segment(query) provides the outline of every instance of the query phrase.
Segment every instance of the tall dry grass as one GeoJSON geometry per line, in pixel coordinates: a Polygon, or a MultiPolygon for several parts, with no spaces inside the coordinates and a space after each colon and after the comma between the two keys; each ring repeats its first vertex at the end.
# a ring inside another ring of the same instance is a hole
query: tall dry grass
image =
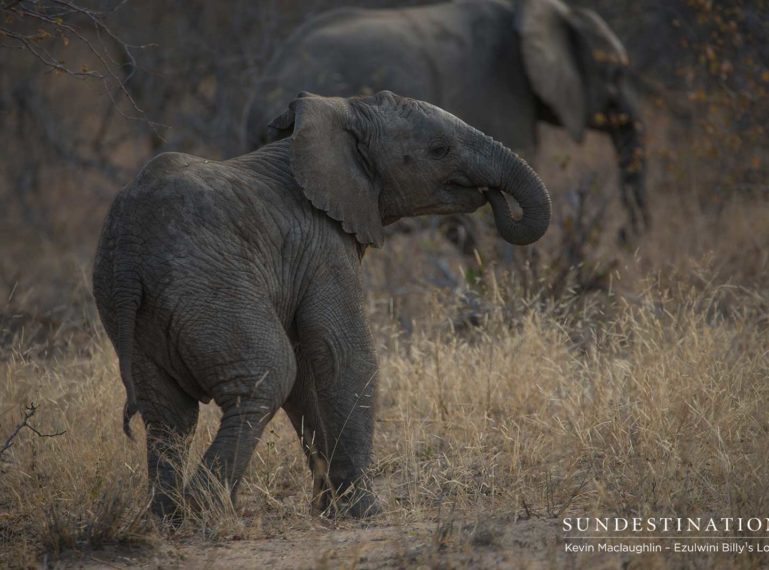
{"type": "MultiPolygon", "coordinates": [[[[385,305],[371,302],[381,366],[373,475],[386,507],[385,519],[394,523],[431,518],[442,508],[548,518],[574,513],[671,516],[716,513],[720,516],[761,516],[769,510],[765,464],[769,418],[768,292],[729,285],[670,288],[654,281],[632,298],[613,294],[592,301],[520,299],[514,280],[489,282],[483,293],[485,312],[478,327],[455,328],[460,304],[425,293],[425,315],[408,336],[385,305]]],[[[0,566],[32,566],[42,554],[53,560],[66,550],[94,548],[106,543],[153,544],[174,531],[160,528],[148,513],[143,444],[129,442],[121,432],[119,417],[124,395],[110,345],[93,321],[89,344],[61,350],[53,360],[17,345],[0,367],[0,434],[10,434],[26,403],[35,401],[39,411],[31,421],[40,432],[67,431],[59,437],[41,438],[24,429],[0,462],[0,566]]],[[[281,416],[270,425],[249,468],[237,511],[208,511],[187,521],[176,535],[206,537],[261,536],[309,525],[310,477],[289,423],[281,416]]],[[[213,436],[218,416],[214,408],[205,408],[193,450],[198,457],[213,436]]]]}

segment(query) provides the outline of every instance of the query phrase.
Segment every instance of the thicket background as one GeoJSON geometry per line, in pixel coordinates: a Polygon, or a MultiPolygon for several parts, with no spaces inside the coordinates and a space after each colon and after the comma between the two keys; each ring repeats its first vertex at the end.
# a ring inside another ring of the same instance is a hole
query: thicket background
{"type": "MultiPolygon", "coordinates": [[[[240,153],[243,109],[262,67],[283,39],[300,21],[341,2],[325,0],[189,2],[107,1],[76,5],[65,1],[4,1],[0,34],[0,128],[4,147],[0,157],[0,215],[3,255],[0,264],[0,287],[37,296],[32,306],[48,312],[60,303],[47,290],[67,286],[66,269],[46,266],[67,259],[88,264],[102,218],[117,189],[128,183],[141,165],[156,153],[172,149],[221,159],[240,153]]],[[[678,196],[712,214],[738,199],[760,196],[766,192],[766,97],[769,86],[766,1],[648,0],[637,2],[595,0],[581,3],[600,12],[627,45],[645,102],[651,148],[651,201],[678,196]]],[[[599,186],[605,199],[614,201],[611,150],[597,136],[587,150],[545,133],[545,153],[536,164],[552,187],[560,215],[568,210],[568,194],[586,181],[585,174],[598,173],[590,186],[599,186]]],[[[371,0],[360,5],[388,6],[416,3],[371,0]]],[[[654,229],[664,231],[670,222],[658,214],[654,229]]],[[[590,198],[591,205],[598,209],[604,198],[590,198]]],[[[618,210],[610,210],[604,219],[621,216],[618,210]]]]}

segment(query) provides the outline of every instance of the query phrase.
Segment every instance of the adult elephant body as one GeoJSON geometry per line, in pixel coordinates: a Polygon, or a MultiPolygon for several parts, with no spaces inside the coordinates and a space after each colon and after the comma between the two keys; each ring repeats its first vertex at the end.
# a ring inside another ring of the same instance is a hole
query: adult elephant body
{"type": "Polygon", "coordinates": [[[272,115],[298,92],[306,89],[324,95],[350,96],[388,89],[436,104],[530,159],[537,146],[537,122],[544,121],[565,127],[574,139],[581,142],[586,128],[602,130],[612,136],[622,173],[622,195],[633,229],[638,230],[648,221],[644,199],[642,126],[626,79],[627,58],[624,48],[602,19],[590,10],[569,8],[558,0],[472,0],[401,9],[372,10],[352,8],[329,11],[299,27],[269,62],[246,113],[245,142],[251,150],[270,140],[267,124],[272,115]]]}
{"type": "Polygon", "coordinates": [[[381,246],[384,226],[406,216],[471,212],[490,200],[501,236],[515,244],[529,244],[545,233],[550,217],[549,195],[535,173],[514,153],[439,108],[386,92],[368,98],[326,98],[302,94],[270,127],[289,136],[244,156],[220,163],[174,152],[154,158],[117,198],[105,222],[94,265],[93,286],[99,314],[118,355],[127,397],[123,427],[128,433],[131,416],[139,410],[146,426],[149,474],[155,493],[153,509],[160,514],[173,514],[180,483],[177,473],[198,418],[198,402],[214,400],[223,410],[220,429],[191,485],[193,498],[211,472],[234,492],[265,424],[283,406],[303,442],[316,483],[316,507],[321,510],[332,504],[345,504],[356,517],[376,511],[376,502],[364,479],[371,451],[376,360],[364,313],[359,261],[368,245],[381,246]],[[523,218],[514,220],[501,192],[511,194],[523,208],[523,218]]]}

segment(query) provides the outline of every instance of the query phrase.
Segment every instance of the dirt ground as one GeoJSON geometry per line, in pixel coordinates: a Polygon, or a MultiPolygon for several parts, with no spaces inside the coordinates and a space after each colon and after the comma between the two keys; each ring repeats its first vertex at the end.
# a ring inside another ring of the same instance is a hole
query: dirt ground
{"type": "Polygon", "coordinates": [[[473,569],[477,568],[554,569],[566,568],[575,569],[744,568],[767,568],[769,561],[760,556],[724,552],[691,554],[674,552],[674,541],[658,539],[635,541],[569,540],[562,530],[560,518],[517,518],[511,515],[437,514],[438,523],[422,520],[406,521],[396,524],[389,522],[333,522],[328,520],[308,517],[303,528],[265,532],[264,537],[247,539],[236,535],[215,542],[196,537],[172,538],[144,547],[113,547],[66,557],[55,564],[54,568],[102,569],[109,568],[153,570],[182,568],[192,570],[266,568],[278,570],[333,569],[383,570],[390,569],[473,569]],[[623,544],[632,547],[640,544],[659,545],[662,553],[600,552],[600,543],[617,547],[623,544]],[[568,543],[595,546],[595,552],[572,552],[567,547],[568,543]]]}
{"type": "Polygon", "coordinates": [[[214,544],[197,539],[168,540],[161,547],[144,549],[126,549],[112,548],[87,554],[64,562],[65,568],[124,568],[161,569],[165,568],[212,569],[268,568],[277,569],[354,568],[360,569],[425,568],[553,568],[568,567],[615,568],[628,564],[620,555],[604,555],[599,559],[565,552],[561,529],[558,520],[517,520],[501,516],[466,523],[454,516],[439,524],[420,521],[398,525],[372,523],[368,524],[343,523],[335,525],[327,521],[315,520],[305,529],[255,540],[239,540],[237,536],[214,544]]]}

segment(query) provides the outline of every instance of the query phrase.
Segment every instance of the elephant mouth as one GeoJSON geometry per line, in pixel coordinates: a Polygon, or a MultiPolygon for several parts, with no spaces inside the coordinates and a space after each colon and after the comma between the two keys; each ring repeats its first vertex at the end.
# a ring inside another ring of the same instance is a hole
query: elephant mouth
{"type": "Polygon", "coordinates": [[[487,202],[487,197],[485,193],[485,188],[476,184],[465,184],[461,182],[451,182],[444,185],[444,191],[448,201],[456,204],[466,210],[474,210],[480,207],[487,202]]]}
{"type": "Polygon", "coordinates": [[[445,190],[454,193],[468,193],[468,195],[483,195],[487,189],[485,186],[474,183],[468,178],[461,175],[459,176],[453,177],[445,182],[443,186],[445,190]]]}
{"type": "MultiPolygon", "coordinates": [[[[480,185],[472,182],[468,179],[461,177],[448,179],[441,186],[440,192],[442,196],[440,202],[439,211],[432,211],[429,213],[436,213],[449,214],[463,212],[471,212],[477,209],[486,203],[487,199],[480,185]]],[[[435,208],[434,204],[431,208],[435,208]]]]}
{"type": "Polygon", "coordinates": [[[469,195],[481,195],[481,196],[485,193],[486,189],[485,187],[477,186],[478,185],[471,186],[467,186],[460,184],[452,183],[448,183],[444,185],[444,189],[450,192],[455,193],[466,193],[469,195]]]}
{"type": "Polygon", "coordinates": [[[523,216],[523,212],[520,206],[516,200],[508,200],[499,189],[480,185],[474,184],[467,179],[459,178],[461,179],[453,179],[444,185],[446,190],[456,196],[458,194],[462,195],[476,208],[492,200],[491,195],[496,195],[498,202],[501,198],[506,204],[511,218],[515,221],[519,221],[523,216]]]}

